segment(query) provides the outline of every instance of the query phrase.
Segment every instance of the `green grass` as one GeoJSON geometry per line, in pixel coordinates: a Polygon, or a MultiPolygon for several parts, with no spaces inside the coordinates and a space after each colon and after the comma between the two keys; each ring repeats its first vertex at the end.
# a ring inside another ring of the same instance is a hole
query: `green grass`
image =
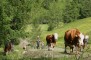
{"type": "Polygon", "coordinates": [[[13,48],[16,50],[20,50],[18,51],[9,52],[6,56],[4,55],[3,54],[3,48],[0,48],[0,60],[18,60],[22,58],[23,58],[22,51],[23,53],[23,49],[21,48],[17,45],[13,48]]]}
{"type": "MultiPolygon", "coordinates": [[[[86,34],[87,33],[90,31],[91,31],[91,18],[87,18],[85,19],[84,19],[72,22],[68,24],[64,24],[64,26],[60,28],[57,28],[56,30],[56,28],[52,31],[46,31],[43,33],[42,34],[43,39],[45,36],[43,35],[51,34],[57,32],[59,35],[59,37],[65,36],[63,35],[66,30],[73,28],[78,28],[81,32],[86,34]]],[[[42,25],[42,29],[45,30],[47,30],[47,25],[42,25]],[[45,28],[44,29],[44,27],[45,27],[45,28]]]]}

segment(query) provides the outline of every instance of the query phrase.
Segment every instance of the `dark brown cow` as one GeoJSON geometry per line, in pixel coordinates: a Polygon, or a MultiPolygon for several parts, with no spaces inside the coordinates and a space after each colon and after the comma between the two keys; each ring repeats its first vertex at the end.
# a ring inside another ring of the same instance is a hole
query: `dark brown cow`
{"type": "Polygon", "coordinates": [[[56,44],[56,40],[55,35],[47,35],[46,37],[46,41],[48,46],[48,50],[50,50],[50,47],[54,48],[56,44]]]}
{"type": "Polygon", "coordinates": [[[4,55],[6,55],[6,53],[11,51],[12,49],[12,43],[11,42],[7,42],[5,45],[4,50],[4,55]]]}
{"type": "Polygon", "coordinates": [[[76,47],[81,47],[79,46],[83,45],[83,41],[84,37],[82,33],[79,33],[81,32],[77,29],[71,29],[66,31],[64,37],[65,47],[65,51],[67,54],[66,47],[69,46],[72,51],[69,52],[73,52],[74,45],[76,47]]]}

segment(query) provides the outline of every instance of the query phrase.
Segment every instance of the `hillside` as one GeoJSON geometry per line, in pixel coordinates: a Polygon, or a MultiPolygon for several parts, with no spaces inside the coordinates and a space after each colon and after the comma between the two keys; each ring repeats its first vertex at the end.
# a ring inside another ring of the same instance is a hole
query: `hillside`
{"type": "Polygon", "coordinates": [[[48,26],[46,25],[41,25],[42,32],[41,37],[41,39],[45,41],[45,39],[46,35],[55,33],[56,31],[59,35],[59,38],[58,43],[64,43],[62,41],[63,41],[63,37],[66,30],[73,28],[77,28],[78,29],[83,33],[89,35],[90,35],[91,29],[91,17],[90,17],[88,18],[87,18],[75,21],[67,24],[63,24],[63,26],[56,28],[52,31],[47,31],[48,26]],[[61,41],[61,42],[60,42],[60,41],[61,41]]]}
{"type": "MultiPolygon", "coordinates": [[[[77,20],[73,22],[66,24],[60,23],[60,25],[58,27],[51,31],[47,31],[48,27],[48,25],[46,24],[42,24],[40,25],[41,29],[42,32],[40,38],[41,36],[41,41],[42,39],[45,43],[45,39],[46,35],[56,33],[54,32],[58,33],[59,37],[58,42],[57,40],[59,46],[62,42],[63,45],[63,39],[65,31],[72,28],[76,28],[80,30],[81,32],[90,36],[91,36],[90,34],[91,30],[91,17],[88,18],[82,19],[81,20],[77,20]]],[[[26,29],[26,32],[31,32],[31,28],[32,30],[31,25],[28,25],[26,29]]],[[[89,42],[91,40],[90,38],[89,42]]]]}

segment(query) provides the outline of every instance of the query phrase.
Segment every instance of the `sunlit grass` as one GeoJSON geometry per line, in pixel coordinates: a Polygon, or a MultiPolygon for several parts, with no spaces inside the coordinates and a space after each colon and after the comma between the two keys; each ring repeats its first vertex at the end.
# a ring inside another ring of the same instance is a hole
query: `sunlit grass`
{"type": "Polygon", "coordinates": [[[69,29],[76,28],[80,30],[80,32],[84,33],[85,34],[89,34],[87,33],[91,31],[91,23],[90,25],[91,21],[91,17],[89,18],[87,18],[79,20],[66,24],[65,24],[61,27],[60,28],[56,28],[52,31],[47,31],[48,25],[46,24],[41,25],[42,29],[43,33],[42,31],[41,38],[41,40],[45,41],[45,39],[46,35],[56,33],[54,32],[58,33],[59,37],[58,42],[57,40],[58,44],[56,45],[61,45],[61,42],[63,46],[63,40],[65,39],[63,39],[65,31],[69,29]]]}

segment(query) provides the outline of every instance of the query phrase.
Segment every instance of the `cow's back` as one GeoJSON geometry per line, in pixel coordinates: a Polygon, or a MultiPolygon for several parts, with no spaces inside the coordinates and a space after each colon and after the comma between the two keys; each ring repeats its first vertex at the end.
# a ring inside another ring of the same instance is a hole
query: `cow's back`
{"type": "Polygon", "coordinates": [[[71,30],[67,30],[65,33],[64,39],[66,43],[70,44],[74,44],[78,42],[77,39],[76,35],[79,35],[80,33],[78,29],[69,29],[71,30]]]}
{"type": "Polygon", "coordinates": [[[51,35],[47,35],[46,38],[47,44],[50,44],[52,41],[52,36],[51,35]]]}

